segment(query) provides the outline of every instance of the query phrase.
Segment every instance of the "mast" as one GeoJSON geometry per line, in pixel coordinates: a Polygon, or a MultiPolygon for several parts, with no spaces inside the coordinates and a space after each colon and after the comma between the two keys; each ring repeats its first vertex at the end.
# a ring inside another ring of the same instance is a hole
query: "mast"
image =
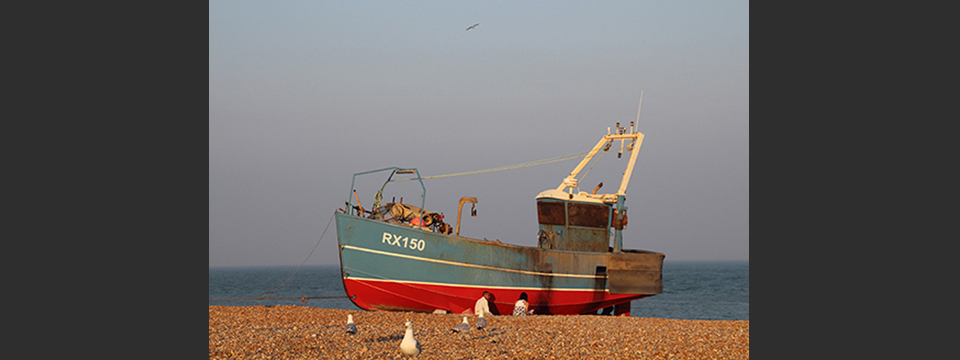
{"type": "Polygon", "coordinates": [[[606,138],[611,135],[607,135],[602,138],[585,157],[575,168],[562,182],[560,186],[556,189],[562,191],[565,187],[569,187],[571,194],[573,188],[577,187],[577,181],[575,177],[582,169],[593,157],[599,150],[608,139],[606,138]]]}
{"type": "MultiPolygon", "coordinates": [[[[631,129],[628,133],[610,134],[604,136],[566,178],[564,178],[557,190],[562,190],[569,187],[572,194],[572,189],[578,186],[578,182],[576,177],[583,168],[607,142],[611,142],[615,140],[632,140],[627,149],[631,154],[619,188],[616,195],[624,195],[630,179],[644,135],[644,133],[631,129]]],[[[618,132],[626,131],[627,129],[618,126],[618,132]]]]}
{"type": "Polygon", "coordinates": [[[598,195],[606,204],[615,195],[616,202],[614,218],[612,224],[615,230],[614,245],[614,252],[622,252],[622,231],[625,227],[627,207],[625,203],[626,199],[626,190],[634,168],[644,136],[638,129],[632,120],[629,129],[622,127],[617,122],[616,133],[610,134],[608,128],[608,134],[602,137],[600,141],[595,145],[587,155],[562,182],[557,190],[562,191],[567,187],[573,199],[573,191],[578,185],[577,175],[584,167],[597,153],[602,147],[605,151],[609,151],[609,145],[616,140],[621,140],[621,150],[623,146],[623,142],[630,141],[626,148],[630,155],[620,186],[615,194],[598,195]]]}

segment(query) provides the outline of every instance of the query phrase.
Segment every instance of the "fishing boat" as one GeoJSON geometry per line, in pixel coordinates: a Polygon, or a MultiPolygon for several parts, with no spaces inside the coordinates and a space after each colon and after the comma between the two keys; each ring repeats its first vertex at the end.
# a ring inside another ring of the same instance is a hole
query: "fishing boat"
{"type": "Polygon", "coordinates": [[[488,301],[492,314],[510,315],[519,296],[526,292],[531,313],[562,315],[609,313],[630,316],[630,301],[662,293],[662,266],[665,255],[659,252],[623,249],[622,231],[628,226],[626,191],[644,135],[631,123],[629,128],[617,125],[613,133],[608,127],[607,132],[557,188],[551,188],[536,195],[539,229],[536,247],[459,236],[460,220],[465,203],[478,203],[476,198],[465,197],[460,199],[455,227],[445,223],[443,215],[424,209],[426,189],[418,168],[391,167],[354,174],[351,190],[344,207],[335,213],[343,287],[349,299],[361,309],[372,310],[430,312],[472,314],[475,303],[486,290],[494,296],[488,301]],[[621,154],[625,143],[630,155],[619,189],[614,194],[596,194],[599,186],[590,193],[579,191],[577,175],[600,151],[609,151],[615,141],[620,141],[621,154]],[[382,204],[383,192],[391,182],[418,180],[422,189],[419,206],[393,201],[382,204]],[[374,173],[389,174],[370,209],[363,208],[355,187],[357,177],[374,173]]]}

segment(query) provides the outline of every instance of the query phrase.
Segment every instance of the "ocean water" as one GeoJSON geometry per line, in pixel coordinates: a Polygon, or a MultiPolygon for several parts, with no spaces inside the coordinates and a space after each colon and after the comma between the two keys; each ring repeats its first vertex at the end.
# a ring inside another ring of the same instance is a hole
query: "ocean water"
{"type": "Polygon", "coordinates": [[[676,319],[716,320],[749,320],[749,261],[699,262],[675,262],[665,261],[663,267],[664,288],[662,294],[631,302],[631,316],[676,319]]]}
{"type": "MultiPolygon", "coordinates": [[[[631,305],[631,316],[673,319],[717,320],[749,320],[749,261],[706,262],[702,261],[667,261],[663,265],[664,294],[633,301],[631,305]]],[[[346,298],[310,299],[305,305],[299,298],[304,296],[319,297],[332,297],[345,296],[339,271],[339,265],[304,266],[293,276],[298,266],[256,267],[214,267],[209,269],[209,299],[246,299],[257,298],[273,290],[267,297],[291,297],[296,299],[210,301],[209,305],[243,306],[256,305],[293,305],[323,308],[348,309],[360,309],[346,298]]]]}

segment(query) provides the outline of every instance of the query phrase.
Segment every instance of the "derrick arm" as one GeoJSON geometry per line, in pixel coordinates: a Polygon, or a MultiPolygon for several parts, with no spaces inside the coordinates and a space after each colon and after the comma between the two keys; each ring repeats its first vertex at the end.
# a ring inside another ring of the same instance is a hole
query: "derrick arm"
{"type": "Polygon", "coordinates": [[[567,187],[576,187],[576,176],[582,169],[596,154],[603,146],[605,142],[616,140],[634,140],[636,144],[632,144],[631,156],[620,187],[617,194],[624,194],[636,160],[644,134],[639,132],[634,133],[605,135],[589,153],[585,157],[571,173],[563,181],[557,189],[562,191],[567,187]]]}
{"type": "Polygon", "coordinates": [[[630,179],[644,136],[643,133],[636,133],[635,144],[633,144],[630,157],[629,162],[625,171],[623,177],[620,187],[617,193],[619,195],[624,195],[630,179]]]}
{"type": "Polygon", "coordinates": [[[611,139],[608,139],[609,135],[602,138],[597,144],[585,157],[572,172],[568,175],[557,189],[562,191],[566,186],[575,187],[569,185],[571,180],[575,181],[575,177],[582,169],[602,147],[605,143],[611,139]]]}

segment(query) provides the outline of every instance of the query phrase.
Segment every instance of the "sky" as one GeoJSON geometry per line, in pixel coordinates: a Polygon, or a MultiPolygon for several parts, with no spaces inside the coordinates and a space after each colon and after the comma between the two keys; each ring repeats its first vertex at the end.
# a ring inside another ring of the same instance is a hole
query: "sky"
{"type": "MultiPolygon", "coordinates": [[[[417,168],[424,177],[501,167],[587,151],[613,126],[636,121],[643,91],[638,128],[645,136],[626,194],[629,222],[623,234],[623,248],[663,252],[668,261],[703,260],[749,260],[749,1],[351,1],[215,1],[209,1],[209,266],[338,265],[334,212],[348,200],[354,173],[390,167],[417,168]]],[[[471,175],[424,180],[427,210],[445,214],[447,223],[456,226],[457,202],[463,196],[478,197],[477,216],[462,215],[462,236],[526,246],[537,246],[536,194],[557,187],[580,160],[570,160],[545,165],[471,175]]],[[[616,157],[619,142],[582,178],[580,191],[590,192],[601,181],[601,193],[616,193],[629,156],[616,157]]],[[[389,173],[377,173],[356,178],[360,203],[368,207],[389,173]]],[[[421,192],[418,182],[388,184],[383,197],[419,205],[421,192]]]]}

